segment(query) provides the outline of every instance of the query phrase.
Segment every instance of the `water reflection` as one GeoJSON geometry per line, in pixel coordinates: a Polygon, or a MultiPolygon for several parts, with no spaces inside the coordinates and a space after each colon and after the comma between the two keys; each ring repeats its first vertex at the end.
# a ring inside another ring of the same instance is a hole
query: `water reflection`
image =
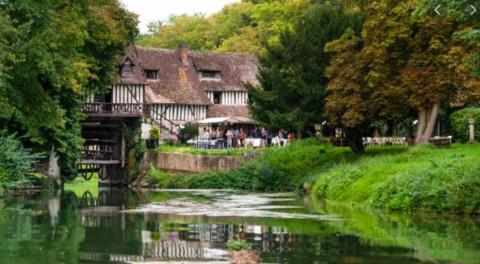
{"type": "Polygon", "coordinates": [[[392,216],[354,211],[345,208],[325,207],[299,199],[287,194],[277,195],[260,195],[256,196],[217,191],[187,192],[151,192],[139,191],[135,192],[119,189],[100,189],[97,195],[87,192],[80,195],[70,192],[55,194],[39,194],[28,197],[18,197],[0,200],[0,263],[84,263],[160,261],[164,260],[221,261],[227,261],[226,242],[236,237],[249,241],[267,263],[451,263],[475,263],[480,257],[480,224],[470,219],[439,219],[392,216]],[[238,214],[212,212],[186,213],[192,205],[196,207],[201,205],[211,210],[218,208],[238,214]],[[265,214],[248,216],[243,212],[259,208],[277,213],[273,215],[265,214]],[[160,206],[167,204],[172,205],[172,201],[183,201],[175,204],[183,208],[169,212],[160,206]],[[217,205],[227,203],[238,207],[233,210],[217,205]],[[141,210],[145,208],[160,208],[163,210],[141,210]],[[236,200],[242,200],[240,207],[236,200]],[[304,217],[311,215],[324,217],[304,217]]]}

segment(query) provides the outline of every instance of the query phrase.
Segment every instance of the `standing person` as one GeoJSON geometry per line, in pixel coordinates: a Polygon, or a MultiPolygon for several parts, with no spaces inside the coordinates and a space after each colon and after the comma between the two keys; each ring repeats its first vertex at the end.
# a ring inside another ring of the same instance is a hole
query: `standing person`
{"type": "Polygon", "coordinates": [[[233,146],[234,148],[238,147],[238,143],[239,133],[238,129],[234,129],[233,134],[233,146]]]}
{"type": "Polygon", "coordinates": [[[226,137],[227,141],[226,139],[227,144],[227,148],[232,148],[232,145],[233,133],[231,129],[228,129],[226,133],[226,137]]]}
{"type": "Polygon", "coordinates": [[[203,146],[204,148],[208,148],[209,146],[210,139],[210,135],[209,130],[206,129],[208,128],[204,128],[203,140],[204,140],[203,146]]]}
{"type": "Polygon", "coordinates": [[[267,137],[266,146],[269,147],[272,145],[273,134],[272,133],[267,131],[267,137]]]}
{"type": "Polygon", "coordinates": [[[223,142],[223,147],[226,148],[228,147],[228,140],[227,136],[229,129],[226,129],[226,127],[223,131],[223,136],[222,134],[223,142]]]}
{"type": "Polygon", "coordinates": [[[245,145],[245,134],[243,130],[244,129],[240,129],[239,136],[240,143],[240,147],[244,147],[245,145]]]}
{"type": "Polygon", "coordinates": [[[289,133],[288,136],[288,143],[292,143],[295,139],[294,134],[293,133],[289,133]]]}
{"type": "Polygon", "coordinates": [[[283,146],[285,145],[284,136],[283,129],[281,129],[278,133],[279,142],[279,146],[283,146]]]}
{"type": "Polygon", "coordinates": [[[221,127],[218,127],[216,133],[216,141],[217,139],[215,146],[215,148],[222,148],[223,144],[222,143],[223,137],[222,139],[223,134],[222,129],[221,127]]]}
{"type": "Polygon", "coordinates": [[[265,128],[261,128],[261,132],[260,132],[262,140],[262,143],[261,144],[263,148],[267,146],[267,130],[265,128]]]}

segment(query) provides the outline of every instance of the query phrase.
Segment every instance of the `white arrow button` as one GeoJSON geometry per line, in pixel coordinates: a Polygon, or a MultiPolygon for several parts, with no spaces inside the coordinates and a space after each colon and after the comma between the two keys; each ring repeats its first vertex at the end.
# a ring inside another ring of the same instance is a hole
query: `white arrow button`
{"type": "Polygon", "coordinates": [[[470,5],[470,6],[472,10],[473,11],[469,14],[471,15],[475,14],[477,12],[477,8],[473,5],[470,5]]]}
{"type": "Polygon", "coordinates": [[[441,15],[440,10],[439,12],[439,8],[442,6],[440,5],[439,5],[433,10],[439,15],[441,15]]]}

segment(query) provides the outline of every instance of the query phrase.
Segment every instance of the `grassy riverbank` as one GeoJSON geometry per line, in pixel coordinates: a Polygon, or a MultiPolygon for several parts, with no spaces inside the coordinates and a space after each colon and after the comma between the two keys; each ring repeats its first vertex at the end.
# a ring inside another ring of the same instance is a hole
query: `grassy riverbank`
{"type": "Polygon", "coordinates": [[[153,169],[150,172],[150,179],[152,184],[162,188],[227,188],[251,190],[272,191],[294,191],[299,189],[307,179],[314,177],[315,173],[330,166],[330,163],[341,160],[348,160],[355,157],[348,148],[335,148],[329,145],[323,144],[315,139],[299,141],[284,148],[273,148],[265,149],[260,156],[246,163],[239,168],[229,172],[196,174],[187,176],[178,174],[172,175],[153,169]]]}
{"type": "MultiPolygon", "coordinates": [[[[194,175],[170,174],[153,169],[150,172],[150,183],[155,186],[161,188],[190,188],[194,189],[209,188],[228,188],[261,191],[297,191],[307,187],[316,180],[317,175],[330,169],[340,163],[354,162],[360,157],[356,155],[348,148],[340,148],[334,147],[318,139],[309,139],[307,140],[300,140],[284,148],[273,148],[265,149],[260,156],[246,163],[239,168],[228,172],[195,174],[194,175]]],[[[398,153],[406,150],[407,148],[389,147],[387,148],[374,148],[367,150],[366,156],[374,156],[386,153],[398,153]]]]}
{"type": "Polygon", "coordinates": [[[420,211],[461,214],[480,214],[480,195],[477,191],[480,186],[480,164],[477,159],[480,155],[480,144],[463,145],[457,144],[449,148],[440,149],[432,146],[425,146],[408,148],[404,147],[380,147],[368,148],[365,155],[357,156],[347,148],[337,148],[314,139],[297,141],[288,147],[267,149],[258,157],[246,163],[239,168],[226,173],[208,173],[189,175],[171,174],[151,169],[149,179],[151,185],[160,188],[188,188],[192,189],[209,188],[225,188],[261,191],[297,191],[303,189],[311,190],[313,197],[339,202],[361,208],[374,208],[404,212],[420,211]]]}
{"type": "Polygon", "coordinates": [[[451,148],[441,149],[430,146],[412,148],[402,153],[388,154],[372,157],[363,157],[352,163],[343,162],[324,172],[318,174],[318,179],[314,186],[312,194],[318,198],[337,201],[359,207],[379,208],[394,211],[421,211],[462,214],[480,214],[480,195],[478,191],[480,184],[480,164],[477,159],[480,155],[480,144],[471,145],[455,145],[451,148]]]}

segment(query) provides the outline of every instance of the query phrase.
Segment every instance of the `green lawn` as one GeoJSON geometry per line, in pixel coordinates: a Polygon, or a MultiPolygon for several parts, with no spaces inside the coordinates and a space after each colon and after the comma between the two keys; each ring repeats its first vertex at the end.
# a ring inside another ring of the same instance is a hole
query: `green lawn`
{"type": "Polygon", "coordinates": [[[399,153],[386,153],[374,156],[367,155],[353,162],[343,162],[334,166],[328,170],[318,174],[312,193],[315,197],[346,203],[354,206],[380,208],[389,210],[408,211],[421,210],[439,212],[449,212],[461,214],[475,214],[480,213],[480,195],[478,191],[480,184],[480,144],[463,145],[456,144],[449,148],[437,148],[430,146],[415,147],[399,153]]]}
{"type": "Polygon", "coordinates": [[[74,193],[78,197],[82,197],[85,192],[90,192],[94,198],[98,198],[98,175],[94,175],[91,180],[88,181],[79,176],[73,181],[65,183],[64,186],[64,191],[70,191],[74,193]]]}
{"type": "Polygon", "coordinates": [[[240,148],[218,149],[207,149],[197,148],[192,146],[180,145],[161,145],[157,150],[158,152],[165,153],[176,153],[196,155],[213,156],[243,156],[250,153],[256,152],[260,152],[260,149],[248,148],[240,148]]]}

